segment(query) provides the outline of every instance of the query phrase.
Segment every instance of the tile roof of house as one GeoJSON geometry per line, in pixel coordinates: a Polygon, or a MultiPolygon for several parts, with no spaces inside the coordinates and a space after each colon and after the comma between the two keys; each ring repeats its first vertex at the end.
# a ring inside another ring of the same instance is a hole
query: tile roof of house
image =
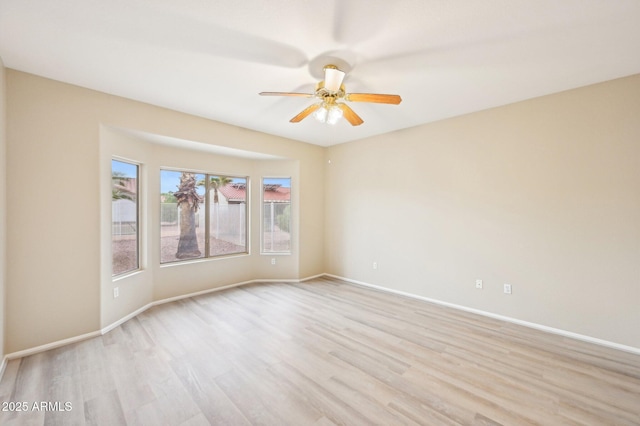
{"type": "Polygon", "coordinates": [[[267,188],[264,192],[264,201],[273,202],[290,202],[290,193],[291,189],[289,188],[279,186],[271,191],[267,188]]]}
{"type": "MultiPolygon", "coordinates": [[[[279,185],[267,185],[265,189],[263,198],[265,202],[290,202],[290,188],[286,188],[279,185]]],[[[245,202],[246,198],[246,184],[232,184],[219,188],[219,192],[226,197],[229,202],[245,202]]]]}
{"type": "Polygon", "coordinates": [[[217,190],[229,201],[244,202],[246,198],[246,185],[242,184],[234,184],[230,185],[227,185],[217,190]]]}
{"type": "Polygon", "coordinates": [[[130,177],[114,177],[112,181],[114,188],[117,189],[123,190],[132,194],[137,194],[137,179],[130,177]]]}

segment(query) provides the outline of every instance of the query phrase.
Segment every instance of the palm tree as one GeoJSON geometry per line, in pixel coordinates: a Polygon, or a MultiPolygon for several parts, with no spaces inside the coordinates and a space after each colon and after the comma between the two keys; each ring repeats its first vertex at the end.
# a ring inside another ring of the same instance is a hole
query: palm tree
{"type": "MultiPolygon", "coordinates": [[[[219,189],[223,188],[233,182],[231,178],[223,176],[209,176],[209,191],[213,190],[214,194],[213,199],[215,215],[215,220],[216,226],[215,237],[218,238],[219,234],[219,189]]],[[[204,178],[198,182],[198,186],[204,186],[205,183],[204,178]]]]}
{"type": "MultiPolygon", "coordinates": [[[[209,190],[214,190],[214,196],[213,200],[214,204],[219,204],[219,199],[218,190],[228,185],[234,181],[231,178],[223,176],[210,176],[209,181],[209,190]]],[[[198,186],[204,186],[205,184],[204,178],[198,182],[198,186]]]]}
{"type": "Polygon", "coordinates": [[[180,235],[176,258],[181,259],[197,257],[201,255],[198,245],[195,222],[195,213],[199,207],[199,203],[202,202],[202,197],[196,192],[196,181],[194,173],[182,172],[180,179],[180,183],[178,187],[178,191],[174,193],[180,210],[180,235]]]}
{"type": "Polygon", "coordinates": [[[112,171],[112,200],[127,199],[125,200],[135,201],[136,194],[131,189],[127,187],[127,182],[133,178],[127,177],[125,173],[117,171],[112,171]]]}

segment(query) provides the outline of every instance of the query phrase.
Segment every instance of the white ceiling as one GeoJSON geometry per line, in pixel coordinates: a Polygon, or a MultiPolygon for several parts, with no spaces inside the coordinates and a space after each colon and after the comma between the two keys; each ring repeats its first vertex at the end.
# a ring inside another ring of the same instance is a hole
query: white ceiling
{"type": "Polygon", "coordinates": [[[325,146],[341,143],[628,75],[640,73],[640,0],[327,0],[323,2],[302,0],[107,0],[0,0],[0,54],[6,67],[271,134],[325,146]],[[333,126],[316,122],[311,116],[296,125],[288,120],[314,101],[303,98],[259,97],[261,91],[312,91],[331,56],[350,65],[345,83],[348,92],[399,93],[404,101],[399,105],[352,103],[352,107],[366,123],[354,128],[344,120],[333,126]]]}

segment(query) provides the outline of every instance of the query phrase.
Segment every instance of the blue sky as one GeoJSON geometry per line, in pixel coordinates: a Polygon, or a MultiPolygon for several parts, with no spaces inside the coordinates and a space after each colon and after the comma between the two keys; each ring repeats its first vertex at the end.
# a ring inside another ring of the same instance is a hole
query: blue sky
{"type": "Polygon", "coordinates": [[[289,188],[291,185],[291,179],[289,178],[264,178],[264,183],[271,184],[279,184],[283,187],[289,188]]]}
{"type": "MultiPolygon", "coordinates": [[[[180,177],[182,172],[176,171],[161,170],[161,180],[160,178],[161,186],[161,193],[176,192],[179,184],[180,177]]],[[[196,181],[204,180],[205,174],[195,174],[196,181]]],[[[198,194],[203,195],[204,193],[204,187],[197,187],[198,194]]]]}
{"type": "MultiPolygon", "coordinates": [[[[176,192],[181,172],[177,171],[173,171],[161,170],[161,193],[176,192]]],[[[290,187],[290,178],[265,178],[263,182],[270,184],[280,184],[284,187],[290,187]]],[[[200,180],[204,179],[204,174],[196,174],[196,180],[200,180]]],[[[199,186],[198,191],[199,194],[204,194],[204,188],[199,186]]],[[[237,178],[233,181],[245,182],[244,178],[237,178]]]]}
{"type": "Polygon", "coordinates": [[[135,165],[115,160],[112,160],[112,172],[118,172],[123,173],[125,177],[129,177],[134,178],[136,177],[136,172],[137,166],[135,165]]]}
{"type": "MultiPolygon", "coordinates": [[[[161,170],[161,193],[176,192],[181,172],[177,171],[161,170]]],[[[124,173],[126,177],[135,177],[136,169],[135,165],[115,160],[112,160],[112,171],[124,173]]],[[[279,184],[286,188],[291,186],[291,178],[264,178],[264,183],[271,184],[279,184]]],[[[204,174],[196,174],[196,180],[200,180],[204,179],[204,174]]],[[[198,192],[202,194],[204,193],[204,188],[199,186],[198,192]]],[[[244,178],[233,179],[236,181],[244,182],[244,178]]]]}

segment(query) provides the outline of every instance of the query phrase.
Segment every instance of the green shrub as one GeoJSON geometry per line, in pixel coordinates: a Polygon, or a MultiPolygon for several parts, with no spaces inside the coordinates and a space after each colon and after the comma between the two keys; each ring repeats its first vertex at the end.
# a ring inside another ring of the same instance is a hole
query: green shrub
{"type": "Polygon", "coordinates": [[[290,232],[291,217],[290,212],[290,204],[283,208],[281,213],[276,216],[276,221],[278,226],[282,231],[286,232],[290,232]]]}

